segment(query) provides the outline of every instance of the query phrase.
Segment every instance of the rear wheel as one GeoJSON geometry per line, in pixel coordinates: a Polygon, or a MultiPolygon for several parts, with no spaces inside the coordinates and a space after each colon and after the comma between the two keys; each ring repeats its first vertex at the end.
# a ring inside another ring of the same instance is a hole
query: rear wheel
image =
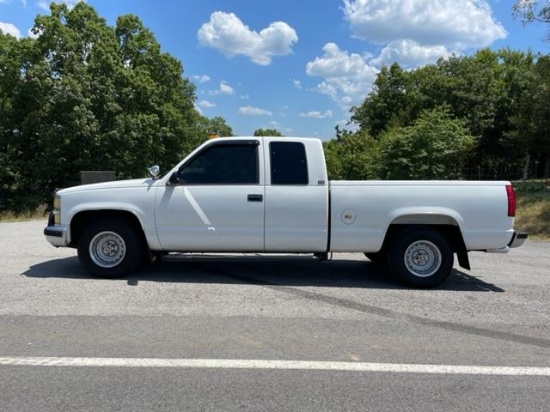
{"type": "Polygon", "coordinates": [[[388,263],[391,271],[400,281],[409,286],[427,288],[438,286],[448,278],[452,271],[454,260],[453,250],[446,238],[436,230],[428,228],[411,228],[402,232],[394,239],[388,254],[388,263]]]}
{"type": "Polygon", "coordinates": [[[128,223],[117,219],[102,219],[92,223],[83,231],[78,243],[78,256],[80,261],[84,268],[96,276],[107,278],[113,278],[122,277],[135,271],[142,261],[143,243],[138,234],[128,223]]]}

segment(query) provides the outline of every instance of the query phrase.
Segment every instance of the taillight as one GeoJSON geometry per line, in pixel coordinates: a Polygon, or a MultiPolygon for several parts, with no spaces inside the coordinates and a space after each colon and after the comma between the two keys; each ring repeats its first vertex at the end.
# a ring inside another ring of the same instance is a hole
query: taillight
{"type": "Polygon", "coordinates": [[[510,217],[515,217],[516,209],[516,199],[514,190],[512,186],[513,185],[506,185],[506,189],[508,202],[508,212],[507,216],[510,217]]]}

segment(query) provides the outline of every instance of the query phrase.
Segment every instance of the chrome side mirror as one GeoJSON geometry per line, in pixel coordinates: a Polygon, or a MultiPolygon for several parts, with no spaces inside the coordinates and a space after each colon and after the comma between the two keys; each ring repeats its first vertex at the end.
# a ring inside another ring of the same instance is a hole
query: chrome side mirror
{"type": "Polygon", "coordinates": [[[147,170],[150,176],[155,180],[157,179],[160,173],[160,168],[158,165],[154,165],[150,167],[147,170]]]}

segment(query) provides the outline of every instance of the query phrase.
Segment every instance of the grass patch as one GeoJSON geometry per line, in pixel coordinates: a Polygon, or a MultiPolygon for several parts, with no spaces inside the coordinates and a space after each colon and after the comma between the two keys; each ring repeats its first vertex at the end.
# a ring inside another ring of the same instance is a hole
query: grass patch
{"type": "Polygon", "coordinates": [[[550,240],[550,192],[539,192],[535,193],[517,193],[517,210],[515,224],[515,228],[528,231],[530,239],[541,240],[550,240]]]}
{"type": "Polygon", "coordinates": [[[30,210],[21,212],[15,212],[7,210],[5,211],[0,211],[0,222],[16,222],[32,220],[45,219],[48,213],[48,206],[45,204],[38,207],[34,210],[30,210]]]}

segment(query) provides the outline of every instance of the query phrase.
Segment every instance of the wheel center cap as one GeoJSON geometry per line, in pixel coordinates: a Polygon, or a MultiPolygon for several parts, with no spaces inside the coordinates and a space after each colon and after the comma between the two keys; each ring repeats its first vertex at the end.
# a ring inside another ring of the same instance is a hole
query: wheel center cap
{"type": "Polygon", "coordinates": [[[428,254],[424,251],[418,251],[414,253],[413,258],[414,263],[420,266],[426,265],[428,263],[429,259],[429,258],[428,254]]]}
{"type": "Polygon", "coordinates": [[[118,251],[118,246],[115,242],[111,241],[109,241],[104,244],[102,249],[104,254],[107,256],[111,256],[115,255],[118,251]]]}

